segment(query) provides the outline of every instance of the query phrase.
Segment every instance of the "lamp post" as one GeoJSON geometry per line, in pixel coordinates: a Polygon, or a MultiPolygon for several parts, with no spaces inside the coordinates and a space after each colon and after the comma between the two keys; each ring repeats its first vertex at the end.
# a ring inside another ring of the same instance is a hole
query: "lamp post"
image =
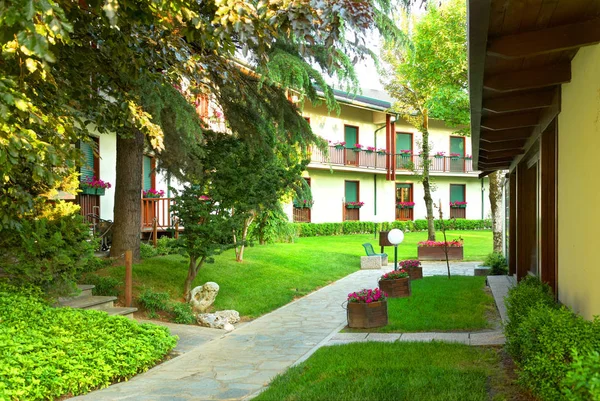
{"type": "Polygon", "coordinates": [[[397,251],[398,245],[402,242],[404,238],[404,234],[401,230],[397,229],[392,229],[388,234],[388,240],[393,246],[394,244],[394,271],[398,271],[397,264],[397,251]]]}

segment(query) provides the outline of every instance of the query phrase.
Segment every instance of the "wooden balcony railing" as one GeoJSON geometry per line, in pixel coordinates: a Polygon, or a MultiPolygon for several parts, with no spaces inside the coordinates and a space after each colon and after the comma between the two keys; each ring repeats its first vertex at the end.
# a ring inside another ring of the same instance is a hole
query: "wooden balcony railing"
{"type": "MultiPolygon", "coordinates": [[[[458,158],[446,156],[441,157],[431,156],[429,157],[430,165],[430,172],[459,173],[470,173],[474,172],[472,163],[472,159],[458,158]]],[[[396,154],[394,156],[396,163],[396,167],[397,171],[408,170],[414,169],[418,171],[423,169],[423,159],[418,155],[402,155],[396,154]]]]}
{"type": "Polygon", "coordinates": [[[171,211],[171,206],[174,201],[172,198],[141,198],[141,210],[142,214],[141,219],[141,231],[152,231],[154,222],[155,218],[158,231],[164,231],[171,228],[174,228],[176,221],[173,217],[171,211]]]}
{"type": "Polygon", "coordinates": [[[466,217],[466,208],[457,208],[451,207],[450,210],[450,218],[465,219],[466,217]]]}
{"type": "Polygon", "coordinates": [[[303,223],[310,223],[311,221],[311,209],[309,208],[300,208],[294,207],[293,210],[293,220],[294,222],[303,223]]]}
{"type": "Polygon", "coordinates": [[[396,220],[408,221],[412,221],[413,219],[413,210],[415,209],[409,208],[396,208],[396,220]]]}

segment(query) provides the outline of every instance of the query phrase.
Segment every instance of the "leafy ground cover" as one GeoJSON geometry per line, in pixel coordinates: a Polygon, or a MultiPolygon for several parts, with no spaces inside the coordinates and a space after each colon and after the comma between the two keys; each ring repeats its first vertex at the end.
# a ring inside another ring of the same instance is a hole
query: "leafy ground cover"
{"type": "Polygon", "coordinates": [[[0,400],[37,400],[54,399],[62,396],[82,394],[100,387],[105,387],[116,381],[121,381],[147,369],[163,359],[176,343],[176,337],[171,336],[166,328],[150,324],[141,324],[121,316],[108,316],[105,312],[90,310],[79,310],[67,308],[52,308],[40,298],[40,294],[34,290],[17,289],[0,283],[0,372],[0,400]]]}
{"type": "Polygon", "coordinates": [[[490,327],[490,318],[497,315],[493,298],[485,289],[485,277],[453,276],[450,280],[444,276],[426,277],[421,280],[415,280],[411,281],[412,293],[409,298],[388,298],[388,325],[380,328],[366,330],[348,329],[348,331],[393,332],[448,331],[466,331],[486,329],[490,327]]]}
{"type": "Polygon", "coordinates": [[[520,388],[513,384],[509,369],[504,369],[501,349],[472,347],[466,345],[436,342],[430,343],[384,343],[370,342],[334,346],[321,348],[306,361],[275,378],[268,389],[254,399],[258,401],[332,400],[332,394],[336,400],[381,400],[408,401],[416,400],[439,401],[458,400],[467,401],[510,400],[530,400],[520,388]]]}
{"type": "MultiPolygon", "coordinates": [[[[192,285],[196,286],[212,280],[220,285],[220,291],[213,308],[218,310],[227,309],[237,309],[242,316],[253,318],[271,311],[315,290],[347,275],[359,269],[359,256],[364,255],[362,243],[370,242],[375,245],[379,242],[371,234],[300,238],[294,243],[280,243],[257,246],[247,248],[243,264],[236,262],[233,249],[215,257],[215,263],[203,266],[192,285]]],[[[133,267],[134,291],[138,294],[146,288],[168,292],[173,299],[181,299],[183,291],[183,285],[187,272],[187,259],[178,255],[169,255],[145,259],[133,267]]],[[[492,248],[492,236],[490,231],[452,231],[447,233],[449,240],[461,236],[465,241],[465,260],[483,260],[492,248]]],[[[427,232],[410,232],[405,234],[405,240],[398,249],[399,259],[416,258],[418,242],[426,239],[427,232]]],[[[99,270],[97,274],[110,276],[121,279],[124,277],[124,266],[118,266],[99,270]]],[[[393,254],[393,248],[387,248],[388,253],[393,254]]]]}

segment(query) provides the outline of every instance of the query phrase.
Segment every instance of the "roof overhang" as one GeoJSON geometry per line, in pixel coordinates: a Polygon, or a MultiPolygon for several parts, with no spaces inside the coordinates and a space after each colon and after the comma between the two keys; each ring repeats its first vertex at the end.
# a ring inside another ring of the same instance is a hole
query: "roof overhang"
{"type": "Polygon", "coordinates": [[[469,85],[471,106],[471,132],[473,140],[473,157],[475,165],[484,175],[496,170],[512,169],[557,115],[560,111],[560,87],[571,80],[571,61],[580,47],[600,43],[600,2],[596,0],[539,0],[535,2],[496,0],[468,0],[469,85]]]}

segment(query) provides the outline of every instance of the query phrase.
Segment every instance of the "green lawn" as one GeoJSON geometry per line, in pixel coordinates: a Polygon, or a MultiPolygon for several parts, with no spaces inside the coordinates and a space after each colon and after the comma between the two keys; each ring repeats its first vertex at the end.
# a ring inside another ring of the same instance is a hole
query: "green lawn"
{"type": "Polygon", "coordinates": [[[380,328],[367,330],[349,329],[347,331],[398,332],[443,331],[468,331],[489,328],[488,316],[495,312],[495,306],[492,296],[485,291],[485,277],[476,277],[454,276],[449,280],[446,276],[426,277],[421,280],[415,280],[411,282],[412,294],[409,298],[388,298],[388,325],[380,328]]]}
{"type": "MultiPolygon", "coordinates": [[[[205,264],[194,282],[194,286],[210,281],[216,281],[220,287],[220,292],[214,305],[216,310],[231,309],[238,310],[242,316],[257,317],[288,303],[297,297],[302,296],[345,276],[359,269],[360,261],[358,257],[365,254],[361,243],[370,242],[376,247],[377,242],[372,235],[349,235],[345,236],[312,237],[300,238],[293,244],[277,243],[247,248],[243,264],[235,262],[234,251],[230,250],[215,257],[215,264],[205,264]]],[[[145,287],[152,288],[156,291],[168,291],[174,299],[181,299],[184,281],[187,273],[187,259],[180,256],[172,255],[147,259],[139,264],[134,265],[133,274],[134,284],[136,292],[145,287]]],[[[461,236],[465,241],[465,260],[481,260],[492,250],[492,236],[490,231],[456,231],[447,233],[449,239],[461,236]]],[[[399,246],[399,259],[416,258],[416,250],[417,242],[426,239],[427,234],[423,232],[406,233],[404,243],[399,246]]],[[[104,269],[99,274],[120,278],[124,277],[124,266],[104,269]]],[[[393,248],[386,248],[388,254],[393,255],[393,248]]]]}
{"type": "Polygon", "coordinates": [[[437,342],[429,343],[382,343],[370,342],[319,348],[317,352],[306,361],[275,378],[267,390],[253,400],[260,401],[272,400],[283,401],[306,400],[314,401],[335,399],[341,401],[349,400],[432,401],[478,401],[519,399],[520,390],[512,384],[501,364],[500,350],[437,342]]]}

